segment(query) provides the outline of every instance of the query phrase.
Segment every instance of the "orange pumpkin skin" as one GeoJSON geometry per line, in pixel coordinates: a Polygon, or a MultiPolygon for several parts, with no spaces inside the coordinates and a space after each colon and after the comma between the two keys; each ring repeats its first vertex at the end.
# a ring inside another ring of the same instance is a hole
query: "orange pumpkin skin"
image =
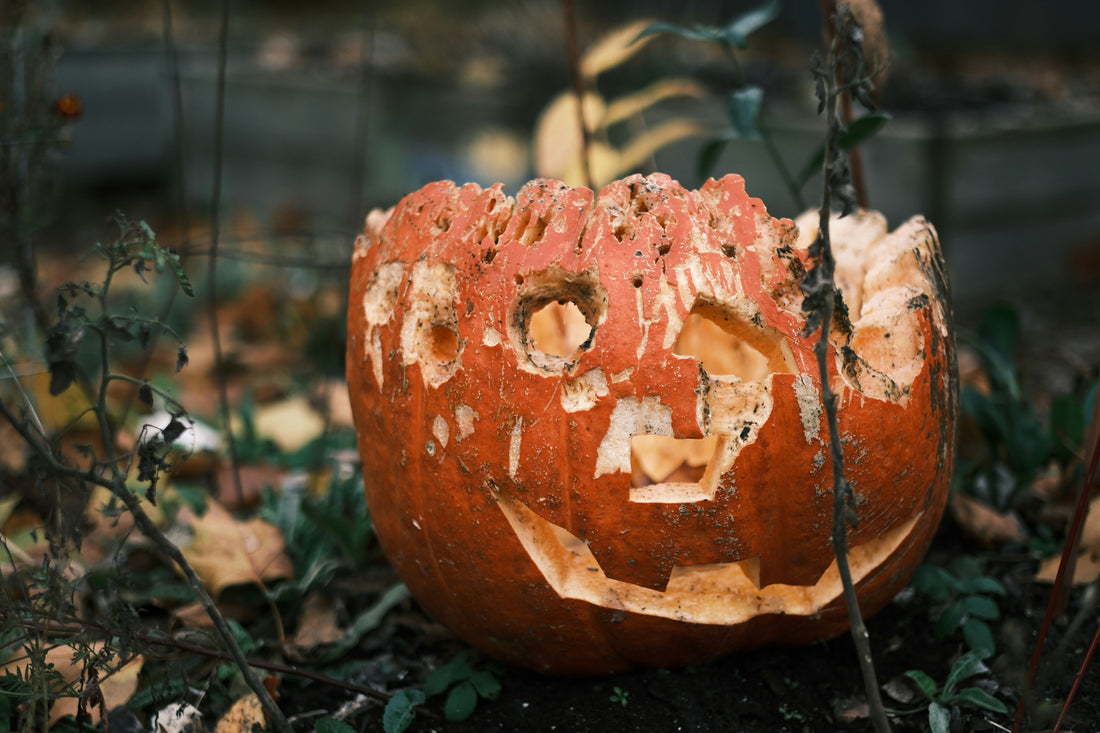
{"type": "MultiPolygon", "coordinates": [[[[805,337],[799,285],[816,221],[775,220],[734,174],[690,192],[662,174],[613,181],[597,195],[550,180],[531,181],[512,200],[501,189],[437,182],[405,197],[390,213],[373,213],[354,249],[346,365],[371,518],[383,550],[422,607],[466,640],[507,662],[557,674],[580,675],[704,662],[743,648],[809,642],[845,631],[847,618],[830,543],[832,470],[813,347],[818,334],[805,337]],[[646,437],[711,455],[689,480],[662,476],[651,486],[631,485],[645,462],[646,437]],[[575,305],[582,338],[551,350],[542,313],[559,301],[575,305]],[[707,359],[707,348],[750,352],[754,367],[707,359]]],[[[829,362],[858,525],[848,533],[853,572],[864,615],[878,611],[902,588],[926,551],[944,508],[952,470],[957,411],[957,379],[943,266],[935,233],[919,218],[890,233],[879,215],[862,211],[832,227],[847,311],[833,329],[829,362]]]]}

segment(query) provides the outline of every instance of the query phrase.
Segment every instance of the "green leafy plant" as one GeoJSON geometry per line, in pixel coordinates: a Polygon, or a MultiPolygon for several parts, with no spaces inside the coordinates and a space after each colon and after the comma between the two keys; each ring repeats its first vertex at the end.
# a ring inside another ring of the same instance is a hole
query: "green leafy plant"
{"type": "Polygon", "coordinates": [[[619,686],[613,686],[612,693],[609,697],[610,702],[619,704],[624,708],[628,706],[629,700],[629,691],[626,690],[619,686]]]}
{"type": "Polygon", "coordinates": [[[1061,395],[1054,399],[1046,417],[1038,411],[1025,390],[1018,363],[1021,329],[1019,313],[1011,306],[1003,304],[988,308],[981,316],[975,332],[961,338],[976,352],[987,389],[966,385],[961,389],[960,406],[963,415],[977,427],[984,439],[983,449],[963,455],[957,473],[965,489],[996,508],[1005,509],[1012,505],[1020,490],[1030,485],[1041,471],[1052,464],[1065,467],[1075,460],[1083,443],[1085,430],[1096,396],[1096,381],[1084,386],[1080,394],[1061,395]]]}
{"type": "Polygon", "coordinates": [[[448,693],[444,705],[444,716],[451,721],[463,721],[469,718],[475,710],[479,699],[494,700],[498,698],[501,692],[501,685],[497,677],[501,667],[493,662],[478,670],[470,663],[468,652],[462,651],[445,664],[432,672],[425,681],[424,692],[427,697],[448,693]]]}
{"type": "Polygon", "coordinates": [[[498,698],[502,689],[498,677],[503,668],[497,662],[489,662],[481,668],[475,667],[470,661],[468,651],[461,651],[445,664],[432,671],[428,676],[422,689],[410,688],[397,691],[387,703],[383,716],[384,733],[400,733],[406,729],[415,717],[416,708],[425,703],[428,698],[446,693],[443,712],[447,720],[454,722],[465,721],[475,712],[479,699],[494,700],[498,698]]]}
{"type": "Polygon", "coordinates": [[[958,687],[963,681],[989,672],[988,667],[984,664],[982,656],[975,652],[971,651],[960,656],[953,664],[941,689],[930,675],[920,670],[909,670],[904,674],[916,684],[919,691],[928,701],[928,721],[932,733],[949,733],[953,706],[969,706],[999,713],[1008,713],[1007,706],[978,686],[958,687]]]}
{"type": "MultiPolygon", "coordinates": [[[[761,122],[766,91],[762,87],[747,80],[737,56],[737,51],[746,49],[751,35],[771,22],[778,16],[782,3],[778,0],[769,0],[737,16],[724,26],[695,25],[685,26],[672,23],[656,23],[644,29],[638,38],[661,33],[717,45],[730,64],[733,77],[733,87],[724,106],[729,128],[706,143],[700,150],[696,170],[701,179],[710,175],[722,153],[731,141],[738,139],[763,143],[771,160],[782,178],[798,210],[808,208],[801,192],[806,184],[821,171],[825,162],[826,148],[823,142],[796,173],[791,170],[780,153],[769,127],[761,122]]],[[[841,151],[848,151],[874,136],[890,118],[888,114],[877,110],[870,110],[861,117],[848,124],[838,137],[837,144],[841,151]]]]}
{"type": "MultiPolygon", "coordinates": [[[[169,335],[176,341],[176,371],[185,367],[189,360],[181,337],[162,321],[133,310],[117,311],[111,293],[123,271],[132,271],[142,281],[154,274],[167,273],[184,294],[195,292],[178,256],[157,244],[153,231],[143,222],[132,222],[118,214],[119,235],[112,243],[95,245],[91,253],[106,262],[102,281],[72,281],[59,288],[56,300],[57,320],[46,329],[44,354],[50,377],[49,390],[52,395],[79,388],[82,410],[69,425],[45,427],[36,414],[33,400],[22,389],[7,358],[0,354],[0,363],[8,369],[24,406],[18,413],[0,399],[0,412],[35,457],[41,487],[54,493],[46,499],[54,509],[44,528],[51,550],[41,579],[25,573],[18,578],[26,590],[23,602],[6,603],[0,610],[0,633],[18,629],[24,636],[34,698],[20,712],[36,719],[38,707],[69,691],[48,683],[49,667],[38,663],[45,637],[62,639],[73,651],[73,668],[79,667],[78,683],[71,691],[79,697],[81,714],[89,705],[103,706],[98,682],[126,661],[139,637],[136,609],[123,601],[110,603],[103,624],[78,617],[70,598],[80,576],[51,571],[53,561],[62,566],[69,547],[80,547],[79,511],[68,517],[61,496],[66,493],[87,500],[90,485],[108,490],[110,512],[128,512],[139,531],[182,571],[233,661],[226,669],[243,677],[278,730],[289,731],[288,723],[245,658],[240,635],[228,624],[183,552],[161,531],[144,506],[157,504],[159,479],[178,459],[174,443],[191,419],[170,391],[146,379],[115,370],[119,352],[133,345],[148,349],[157,335],[169,335]],[[144,425],[130,449],[117,440],[117,426],[121,421],[113,395],[118,385],[128,385],[147,409],[159,400],[171,417],[164,427],[144,425]],[[61,440],[80,421],[93,424],[97,445],[78,443],[76,456],[61,451],[61,440]],[[47,592],[30,592],[37,583],[47,592]],[[105,643],[93,647],[92,635],[105,643]]],[[[17,568],[13,549],[5,546],[10,566],[17,568]]],[[[23,720],[23,730],[36,730],[35,720],[23,720]]]]}
{"type": "Polygon", "coordinates": [[[945,639],[960,632],[967,648],[974,653],[988,655],[995,651],[994,636],[988,622],[1000,619],[1000,610],[995,596],[1006,596],[1006,590],[999,581],[984,574],[977,560],[971,556],[963,555],[951,560],[947,568],[928,564],[921,565],[914,574],[910,582],[911,587],[926,595],[937,604],[933,611],[935,615],[934,632],[937,639],[945,639]]]}

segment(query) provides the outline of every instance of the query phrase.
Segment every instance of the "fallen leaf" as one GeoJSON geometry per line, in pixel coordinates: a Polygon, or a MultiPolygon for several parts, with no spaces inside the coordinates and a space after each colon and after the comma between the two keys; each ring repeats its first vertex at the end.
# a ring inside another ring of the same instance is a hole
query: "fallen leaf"
{"type": "MultiPolygon", "coordinates": [[[[144,662],[144,657],[137,655],[125,665],[116,671],[100,679],[99,688],[107,710],[124,704],[137,692],[138,678],[144,662]]],[[[77,650],[69,645],[59,645],[46,652],[45,661],[55,669],[66,683],[70,684],[82,679],[86,662],[77,659],[77,650]]],[[[67,715],[77,715],[79,700],[75,697],[56,697],[50,709],[50,725],[67,715]]],[[[26,671],[29,661],[20,653],[21,658],[17,657],[0,667],[0,675],[19,670],[26,671]]],[[[103,642],[94,642],[89,645],[91,659],[102,654],[105,646],[103,642]]],[[[99,706],[88,706],[87,710],[94,726],[100,719],[99,706]]]]}
{"type": "Polygon", "coordinates": [[[266,718],[257,696],[253,693],[246,696],[236,701],[219,721],[214,733],[238,733],[242,731],[256,732],[268,730],[266,718]]]}
{"type": "Polygon", "coordinates": [[[214,597],[228,586],[255,583],[261,585],[270,580],[293,577],[293,566],[285,550],[284,538],[278,528],[258,518],[239,520],[233,517],[223,505],[213,500],[208,503],[206,512],[199,518],[187,507],[180,510],[179,521],[192,529],[192,541],[181,551],[214,597]]]}
{"type": "Polygon", "coordinates": [[[949,507],[955,520],[967,535],[987,546],[995,546],[1026,541],[1018,519],[1014,515],[1001,513],[986,504],[963,493],[956,492],[951,495],[949,507]]]}
{"type": "MultiPolygon", "coordinates": [[[[1088,584],[1100,577],[1100,546],[1092,545],[1081,550],[1078,555],[1074,566],[1073,579],[1073,585],[1079,585],[1088,584]]],[[[1038,581],[1053,583],[1056,577],[1061,558],[1060,554],[1045,559],[1041,562],[1035,577],[1038,581]]]]}
{"type": "Polygon", "coordinates": [[[255,431],[258,436],[272,439],[284,452],[292,452],[302,447],[321,434],[325,427],[323,419],[311,406],[306,397],[300,395],[285,400],[258,408],[255,413],[254,420],[255,431]]]}
{"type": "Polygon", "coordinates": [[[298,650],[306,652],[321,645],[333,643],[343,638],[344,632],[339,625],[336,611],[331,599],[318,593],[310,593],[304,601],[298,629],[291,641],[298,650]]]}

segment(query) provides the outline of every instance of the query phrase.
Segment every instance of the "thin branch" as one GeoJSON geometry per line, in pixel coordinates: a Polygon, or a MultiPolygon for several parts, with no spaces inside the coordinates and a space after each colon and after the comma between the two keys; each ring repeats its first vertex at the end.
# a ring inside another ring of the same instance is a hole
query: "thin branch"
{"type": "Polygon", "coordinates": [[[238,499],[243,502],[244,493],[240,475],[240,463],[235,439],[231,423],[227,383],[223,367],[224,359],[219,332],[217,286],[217,272],[221,204],[222,168],[224,149],[224,113],[226,70],[228,49],[229,13],[230,0],[222,0],[222,11],[220,31],[215,108],[214,155],[211,211],[211,248],[208,264],[208,314],[218,380],[219,413],[226,439],[234,483],[238,499]]]}
{"type": "Polygon", "coordinates": [[[562,0],[568,58],[573,89],[577,104],[577,117],[581,135],[581,162],[585,185],[590,189],[594,188],[595,183],[592,174],[590,162],[591,132],[586,122],[584,110],[585,88],[585,81],[580,68],[580,57],[574,9],[572,0],[562,0]]]}
{"type": "MultiPolygon", "coordinates": [[[[821,395],[829,430],[833,477],[833,515],[831,539],[848,611],[851,635],[855,646],[869,704],[871,719],[877,733],[888,733],[890,728],[880,693],[867,630],[861,614],[848,560],[847,534],[851,510],[852,490],[846,479],[843,448],[839,428],[835,394],[832,390],[829,375],[829,337],[836,304],[835,262],[831,248],[830,227],[834,190],[848,184],[838,167],[844,163],[839,145],[838,90],[836,79],[837,61],[837,43],[835,35],[822,69],[817,70],[827,124],[823,195],[819,215],[819,228],[817,238],[810,249],[810,257],[816,261],[807,274],[802,287],[806,294],[804,309],[808,311],[808,329],[820,328],[820,336],[814,347],[821,385],[821,395]]],[[[845,209],[851,204],[842,193],[841,199],[845,209]]]]}

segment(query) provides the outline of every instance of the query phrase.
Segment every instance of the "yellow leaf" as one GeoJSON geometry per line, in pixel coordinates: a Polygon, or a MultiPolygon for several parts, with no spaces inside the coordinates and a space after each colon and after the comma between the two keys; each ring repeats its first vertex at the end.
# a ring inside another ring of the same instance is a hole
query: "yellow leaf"
{"type": "Polygon", "coordinates": [[[219,503],[211,500],[203,517],[197,517],[187,508],[181,509],[179,517],[180,521],[191,526],[193,534],[191,543],[181,551],[214,597],[228,586],[255,583],[261,585],[270,580],[293,577],[293,565],[286,553],[284,539],[278,528],[258,518],[238,521],[219,503]]]}
{"type": "Polygon", "coordinates": [[[651,35],[634,41],[644,29],[655,22],[651,19],[639,19],[611,31],[603,36],[585,51],[581,60],[580,67],[582,76],[590,82],[603,72],[616,67],[636,54],[656,36],[651,35]]]}
{"type": "Polygon", "coordinates": [[[246,696],[236,701],[217,724],[215,733],[237,733],[241,731],[263,731],[268,729],[264,712],[257,697],[254,693],[246,696]]]}
{"type": "Polygon", "coordinates": [[[674,97],[686,97],[703,98],[708,95],[708,90],[701,84],[690,79],[680,78],[674,78],[657,81],[638,91],[618,97],[609,104],[602,120],[605,127],[622,121],[666,99],[674,97]]]}
{"type": "MultiPolygon", "coordinates": [[[[107,711],[127,702],[137,690],[138,678],[145,659],[138,654],[128,663],[110,675],[100,679],[99,686],[107,711]]],[[[75,660],[76,651],[71,645],[61,645],[47,651],[45,660],[47,664],[51,664],[67,684],[80,680],[84,671],[85,662],[75,660]]],[[[76,716],[79,700],[75,697],[57,697],[50,708],[50,725],[66,715],[76,716]]],[[[20,655],[0,667],[0,675],[26,669],[30,661],[20,655]]],[[[93,726],[100,721],[99,705],[87,707],[93,726]]],[[[104,642],[95,642],[90,645],[93,657],[102,653],[104,642]]]]}

